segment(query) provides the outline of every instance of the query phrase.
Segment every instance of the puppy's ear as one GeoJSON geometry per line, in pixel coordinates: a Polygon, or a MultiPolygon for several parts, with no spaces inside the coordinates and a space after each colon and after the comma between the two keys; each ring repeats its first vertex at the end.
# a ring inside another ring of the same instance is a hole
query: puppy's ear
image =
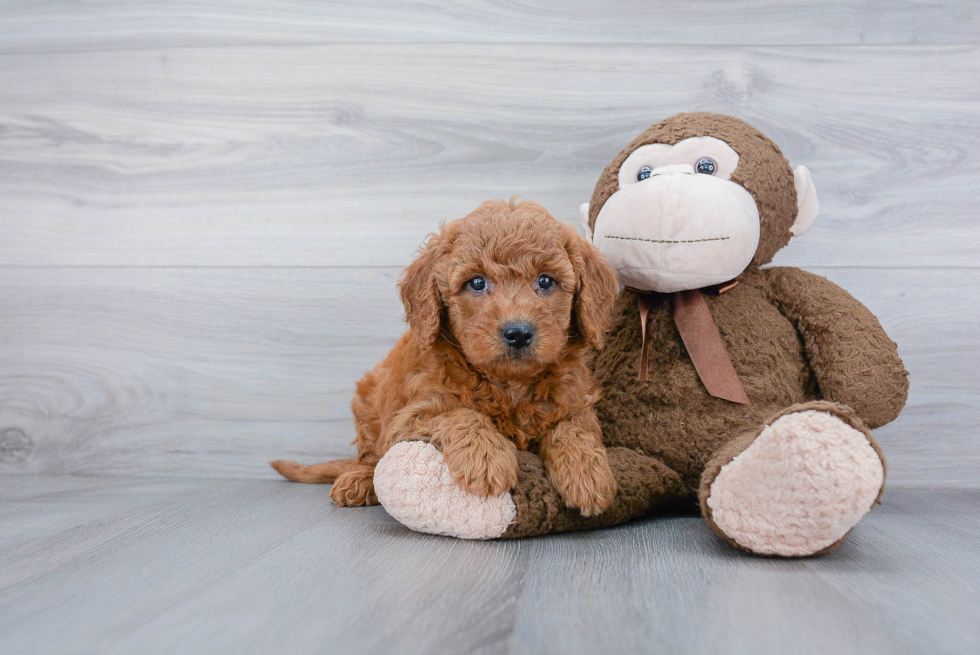
{"type": "Polygon", "coordinates": [[[573,323],[578,332],[594,348],[598,349],[602,347],[604,335],[608,328],[612,306],[618,291],[618,281],[614,270],[597,248],[577,234],[572,227],[566,225],[566,250],[577,275],[576,292],[573,309],[573,323]]]}
{"type": "Polygon", "coordinates": [[[440,331],[443,309],[441,297],[436,276],[436,266],[441,257],[440,235],[432,234],[411,264],[404,270],[398,284],[398,291],[405,309],[405,316],[410,328],[424,347],[434,343],[440,331]]]}

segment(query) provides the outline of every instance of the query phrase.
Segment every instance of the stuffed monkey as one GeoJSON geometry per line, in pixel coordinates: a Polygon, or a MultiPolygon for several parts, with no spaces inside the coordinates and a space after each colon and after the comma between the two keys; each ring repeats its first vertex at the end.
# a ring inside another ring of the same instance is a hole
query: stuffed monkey
{"type": "Polygon", "coordinates": [[[782,247],[812,226],[819,205],[807,168],[792,169],[774,142],[738,118],[691,112],[664,120],[640,134],[606,167],[582,213],[587,234],[615,268],[622,284],[604,347],[594,361],[603,396],[596,406],[619,494],[606,512],[589,518],[565,506],[535,454],[521,451],[519,482],[512,492],[484,499],[456,489],[435,448],[391,451],[376,468],[375,483],[381,502],[394,517],[412,529],[467,538],[511,538],[610,526],[662,509],[696,502],[713,530],[733,546],[755,554],[794,557],[825,553],[840,544],[854,525],[881,498],[886,462],[870,431],[895,419],[906,403],[908,376],[896,348],[872,313],[848,293],[823,277],[790,267],[763,268],[782,247]]]}

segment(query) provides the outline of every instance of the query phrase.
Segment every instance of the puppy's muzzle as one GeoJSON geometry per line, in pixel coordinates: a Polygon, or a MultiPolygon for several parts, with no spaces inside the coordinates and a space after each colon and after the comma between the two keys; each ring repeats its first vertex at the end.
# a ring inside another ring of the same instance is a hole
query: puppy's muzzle
{"type": "Polygon", "coordinates": [[[521,350],[530,344],[534,337],[534,328],[530,323],[524,322],[512,322],[503,326],[501,330],[501,334],[504,341],[509,347],[515,350],[521,350]]]}

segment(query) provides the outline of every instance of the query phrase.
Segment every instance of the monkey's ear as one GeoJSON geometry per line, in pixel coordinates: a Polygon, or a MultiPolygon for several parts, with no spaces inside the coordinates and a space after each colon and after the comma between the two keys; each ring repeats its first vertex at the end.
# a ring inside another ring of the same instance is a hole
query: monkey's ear
{"type": "Polygon", "coordinates": [[[618,291],[618,282],[615,271],[602,254],[568,225],[567,232],[566,250],[577,276],[576,289],[573,310],[573,325],[576,331],[594,348],[598,349],[602,347],[604,336],[608,328],[612,306],[618,291]]]}
{"type": "Polygon", "coordinates": [[[797,196],[798,212],[796,219],[790,230],[792,236],[799,236],[808,231],[813,224],[817,216],[819,208],[816,192],[809,170],[805,166],[801,165],[794,169],[794,184],[797,196]]]}
{"type": "Polygon", "coordinates": [[[593,233],[589,223],[589,215],[590,203],[586,202],[581,204],[579,208],[580,214],[580,220],[585,231],[587,240],[591,242],[593,239],[593,233]]]}
{"type": "Polygon", "coordinates": [[[398,291],[405,309],[405,316],[410,328],[423,347],[429,346],[434,343],[440,331],[443,309],[435,271],[437,263],[440,258],[440,236],[433,233],[410,265],[404,271],[398,284],[398,291]]]}

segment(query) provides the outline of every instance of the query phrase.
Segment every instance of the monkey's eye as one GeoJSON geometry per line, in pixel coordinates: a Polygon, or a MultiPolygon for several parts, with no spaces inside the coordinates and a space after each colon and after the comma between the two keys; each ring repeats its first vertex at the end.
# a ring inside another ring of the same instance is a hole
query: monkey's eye
{"type": "Polygon", "coordinates": [[[486,288],[486,279],[481,276],[477,276],[468,281],[467,286],[474,292],[478,293],[484,291],[486,288]]]}
{"type": "Polygon", "coordinates": [[[715,161],[707,157],[699,159],[695,167],[697,173],[710,175],[714,175],[717,169],[717,165],[715,161]]]}
{"type": "Polygon", "coordinates": [[[642,181],[650,177],[653,169],[648,166],[644,166],[638,171],[637,176],[637,182],[642,181]]]}
{"type": "Polygon", "coordinates": [[[542,290],[547,291],[552,289],[556,283],[554,279],[549,276],[545,274],[541,274],[537,280],[537,284],[538,288],[542,290]]]}

